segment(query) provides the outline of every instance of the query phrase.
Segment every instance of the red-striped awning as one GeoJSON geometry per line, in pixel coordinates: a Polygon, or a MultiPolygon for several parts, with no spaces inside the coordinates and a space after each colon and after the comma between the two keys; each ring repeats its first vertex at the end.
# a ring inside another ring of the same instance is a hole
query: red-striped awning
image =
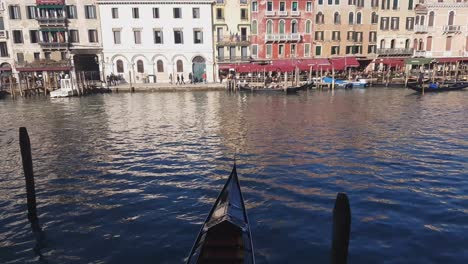
{"type": "Polygon", "coordinates": [[[17,71],[22,72],[29,72],[46,71],[67,71],[71,70],[71,67],[66,66],[64,67],[30,67],[20,68],[16,68],[17,71]]]}
{"type": "Polygon", "coordinates": [[[447,57],[445,58],[436,58],[437,62],[440,63],[457,63],[455,62],[460,61],[464,59],[462,58],[447,57]]]}
{"type": "Polygon", "coordinates": [[[331,64],[329,60],[325,58],[319,58],[315,59],[306,59],[300,60],[299,64],[298,65],[299,69],[303,71],[309,71],[311,68],[314,72],[314,70],[320,70],[320,68],[327,70],[330,68],[331,64]]]}
{"type": "Polygon", "coordinates": [[[39,5],[64,5],[65,1],[63,0],[36,0],[36,4],[39,5]]]}
{"type": "Polygon", "coordinates": [[[374,62],[379,63],[381,63],[385,65],[391,66],[395,66],[403,67],[405,64],[405,62],[403,58],[385,58],[381,59],[378,59],[374,62]]]}
{"type": "Polygon", "coordinates": [[[12,70],[11,67],[0,67],[0,71],[11,71],[12,70]]]}
{"type": "Polygon", "coordinates": [[[334,70],[344,70],[349,67],[359,67],[360,64],[359,63],[356,58],[357,57],[344,57],[340,58],[332,58],[331,61],[332,65],[334,70]]]}

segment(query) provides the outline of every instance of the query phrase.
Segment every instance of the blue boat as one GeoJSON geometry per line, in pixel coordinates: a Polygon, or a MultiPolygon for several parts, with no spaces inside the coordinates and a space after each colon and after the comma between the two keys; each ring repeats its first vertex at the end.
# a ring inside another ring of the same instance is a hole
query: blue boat
{"type": "Polygon", "coordinates": [[[336,88],[337,87],[340,88],[350,89],[353,88],[353,84],[348,82],[349,81],[339,79],[335,79],[335,81],[332,77],[323,77],[322,80],[323,83],[332,84],[334,80],[336,88]]]}

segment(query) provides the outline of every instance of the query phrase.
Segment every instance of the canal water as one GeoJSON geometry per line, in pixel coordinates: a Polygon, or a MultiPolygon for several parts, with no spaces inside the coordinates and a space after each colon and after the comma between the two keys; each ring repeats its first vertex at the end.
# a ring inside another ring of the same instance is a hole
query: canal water
{"type": "Polygon", "coordinates": [[[337,192],[346,192],[351,200],[352,220],[349,263],[468,263],[468,92],[453,92],[420,96],[406,89],[373,89],[327,92],[312,91],[292,96],[277,95],[229,94],[223,91],[211,92],[149,93],[98,95],[80,98],[62,99],[35,98],[0,101],[0,263],[183,263],[211,206],[229,174],[236,151],[238,159],[238,171],[251,222],[257,263],[329,263],[332,211],[337,192]],[[18,139],[19,126],[26,126],[31,137],[37,193],[39,219],[47,238],[40,251],[43,257],[40,261],[34,251],[35,241],[26,217],[25,194],[18,139]]]}

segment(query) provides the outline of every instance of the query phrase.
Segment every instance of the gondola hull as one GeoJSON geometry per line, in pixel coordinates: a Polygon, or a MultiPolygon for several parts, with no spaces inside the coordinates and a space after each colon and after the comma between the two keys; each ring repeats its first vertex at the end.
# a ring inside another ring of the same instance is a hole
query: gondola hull
{"type": "Polygon", "coordinates": [[[227,181],[212,208],[198,235],[187,260],[187,264],[218,263],[232,263],[255,264],[254,252],[250,227],[236,171],[236,164],[233,169],[227,181]]]}
{"type": "Polygon", "coordinates": [[[445,85],[441,85],[441,86],[437,88],[433,88],[425,87],[423,88],[420,84],[414,83],[408,83],[407,86],[409,88],[420,93],[424,92],[425,93],[434,92],[434,93],[451,91],[455,91],[464,89],[468,87],[468,82],[461,82],[452,84],[445,85]]]}
{"type": "Polygon", "coordinates": [[[250,87],[246,85],[239,85],[239,89],[242,91],[248,92],[259,93],[283,93],[290,94],[295,93],[302,90],[306,90],[313,84],[307,84],[307,83],[300,86],[281,88],[256,88],[250,87]]]}

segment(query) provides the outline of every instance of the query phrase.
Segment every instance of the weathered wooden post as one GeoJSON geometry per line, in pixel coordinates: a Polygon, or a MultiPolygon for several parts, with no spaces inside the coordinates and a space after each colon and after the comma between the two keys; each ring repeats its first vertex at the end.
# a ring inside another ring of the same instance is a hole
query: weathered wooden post
{"type": "Polygon", "coordinates": [[[9,78],[10,90],[11,98],[14,99],[15,99],[15,92],[13,88],[12,77],[10,74],[9,78]]]}
{"type": "Polygon", "coordinates": [[[333,228],[332,235],[331,264],[346,264],[347,262],[348,251],[350,235],[351,219],[351,212],[348,198],[345,193],[338,193],[335,203],[335,206],[333,212],[333,228]]]}
{"type": "Polygon", "coordinates": [[[40,231],[37,214],[36,206],[36,202],[35,187],[33,169],[31,149],[29,136],[26,127],[20,127],[19,129],[20,147],[24,172],[26,185],[27,198],[28,218],[31,224],[33,231],[40,231]]]}

